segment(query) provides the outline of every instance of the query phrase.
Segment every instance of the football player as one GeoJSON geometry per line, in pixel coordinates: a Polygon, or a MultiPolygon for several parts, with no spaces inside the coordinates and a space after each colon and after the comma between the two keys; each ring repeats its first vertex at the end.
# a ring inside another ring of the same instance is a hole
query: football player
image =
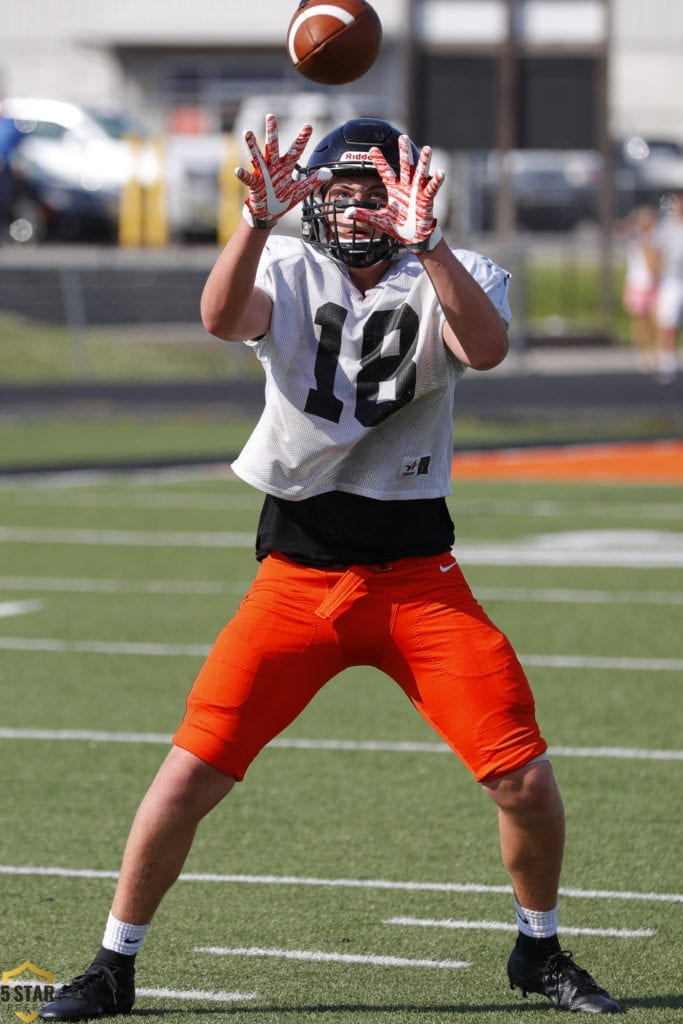
{"type": "Polygon", "coordinates": [[[303,172],[296,168],[312,130],[305,125],[290,149],[281,155],[276,119],[269,115],[263,151],[251,132],[245,133],[253,168],[236,172],[248,189],[244,217],[208,276],[200,305],[206,330],[227,342],[247,341],[266,372],[264,413],[233,466],[235,473],[265,494],[256,537],[257,576],[237,613],[221,632],[196,679],[171,750],[136,814],[101,948],[89,968],[39,1011],[45,1020],[77,1020],[130,1011],[134,998],[134,962],[154,913],[181,870],[199,822],[243,777],[257,753],[294,719],[329,679],[351,665],[373,665],[394,679],[418,711],[468,767],[497,807],[502,857],[513,884],[518,937],[507,966],[510,986],[547,996],[560,1011],[620,1013],[619,1004],[560,946],[557,901],[564,837],[564,810],[536,718],[531,688],[510,643],[477,603],[452,552],[454,529],[445,500],[450,491],[454,394],[466,369],[485,370],[500,364],[507,352],[508,274],[488,258],[448,246],[433,214],[444,172],[430,173],[430,153],[381,119],[353,119],[320,140],[303,172]],[[303,202],[302,239],[271,234],[281,216],[303,202]]]}

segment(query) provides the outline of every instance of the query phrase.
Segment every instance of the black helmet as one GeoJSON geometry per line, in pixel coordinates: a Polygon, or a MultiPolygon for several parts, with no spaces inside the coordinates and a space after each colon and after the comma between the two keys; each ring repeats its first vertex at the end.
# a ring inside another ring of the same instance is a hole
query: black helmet
{"type": "MultiPolygon", "coordinates": [[[[397,177],[400,163],[398,144],[399,131],[386,121],[372,118],[360,118],[348,121],[325,136],[314,149],[309,159],[305,172],[309,174],[323,167],[330,169],[333,174],[361,174],[376,173],[376,169],[368,154],[371,147],[378,147],[397,177]]],[[[324,203],[327,182],[302,202],[302,236],[306,241],[324,248],[335,258],[351,266],[368,266],[392,257],[399,249],[400,243],[385,233],[373,232],[371,236],[356,239],[354,230],[352,238],[342,242],[339,237],[336,220],[337,216],[350,203],[324,203]]],[[[415,146],[411,143],[415,163],[419,155],[415,146]]],[[[369,208],[375,204],[361,204],[369,208]]]]}

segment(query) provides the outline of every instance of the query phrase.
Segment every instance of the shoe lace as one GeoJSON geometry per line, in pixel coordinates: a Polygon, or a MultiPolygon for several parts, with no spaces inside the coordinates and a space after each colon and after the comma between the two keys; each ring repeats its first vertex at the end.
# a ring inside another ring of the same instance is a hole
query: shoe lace
{"type": "Polygon", "coordinates": [[[84,998],[90,988],[98,982],[104,982],[111,991],[112,996],[116,996],[117,985],[112,971],[104,965],[97,965],[97,967],[90,968],[82,974],[75,977],[68,983],[62,986],[59,991],[59,997],[66,996],[77,999],[84,998]]]}
{"type": "Polygon", "coordinates": [[[574,962],[572,951],[564,950],[551,955],[546,965],[549,977],[556,982],[562,979],[571,979],[579,993],[594,993],[602,991],[589,973],[574,962]]]}

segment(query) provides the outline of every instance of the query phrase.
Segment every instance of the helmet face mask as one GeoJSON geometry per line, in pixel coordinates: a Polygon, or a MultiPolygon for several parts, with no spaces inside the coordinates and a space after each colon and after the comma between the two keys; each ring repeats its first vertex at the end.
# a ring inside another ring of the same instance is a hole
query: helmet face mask
{"type": "Polygon", "coordinates": [[[378,209],[384,204],[368,201],[360,201],[350,196],[327,201],[324,190],[315,197],[309,197],[302,215],[302,235],[305,240],[325,248],[332,257],[352,267],[370,266],[393,256],[400,244],[388,235],[368,226],[361,225],[346,218],[346,211],[351,207],[378,209]]]}
{"type": "Polygon", "coordinates": [[[316,192],[304,199],[302,211],[302,236],[304,240],[324,249],[334,258],[351,267],[365,267],[391,258],[399,251],[400,243],[385,233],[372,229],[362,228],[344,217],[345,210],[352,205],[373,209],[380,208],[376,202],[358,201],[351,197],[343,197],[330,202],[325,199],[326,193],[334,183],[335,176],[377,176],[375,167],[368,154],[373,145],[378,148],[398,177],[399,171],[398,130],[385,121],[368,118],[350,120],[323,138],[312,153],[306,169],[307,174],[325,166],[331,170],[333,177],[316,192]]]}

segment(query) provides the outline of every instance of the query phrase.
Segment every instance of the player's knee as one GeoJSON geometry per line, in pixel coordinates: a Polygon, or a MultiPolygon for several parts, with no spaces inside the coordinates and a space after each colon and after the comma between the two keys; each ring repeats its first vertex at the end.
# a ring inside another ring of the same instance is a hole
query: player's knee
{"type": "Polygon", "coordinates": [[[169,753],[150,788],[149,794],[169,809],[179,811],[185,810],[200,819],[229,793],[236,781],[234,777],[224,774],[189,752],[174,746],[169,753]]]}
{"type": "Polygon", "coordinates": [[[483,783],[484,788],[501,810],[512,812],[537,811],[544,814],[560,812],[562,807],[561,798],[550,762],[546,759],[535,759],[525,765],[493,780],[483,783]]]}

